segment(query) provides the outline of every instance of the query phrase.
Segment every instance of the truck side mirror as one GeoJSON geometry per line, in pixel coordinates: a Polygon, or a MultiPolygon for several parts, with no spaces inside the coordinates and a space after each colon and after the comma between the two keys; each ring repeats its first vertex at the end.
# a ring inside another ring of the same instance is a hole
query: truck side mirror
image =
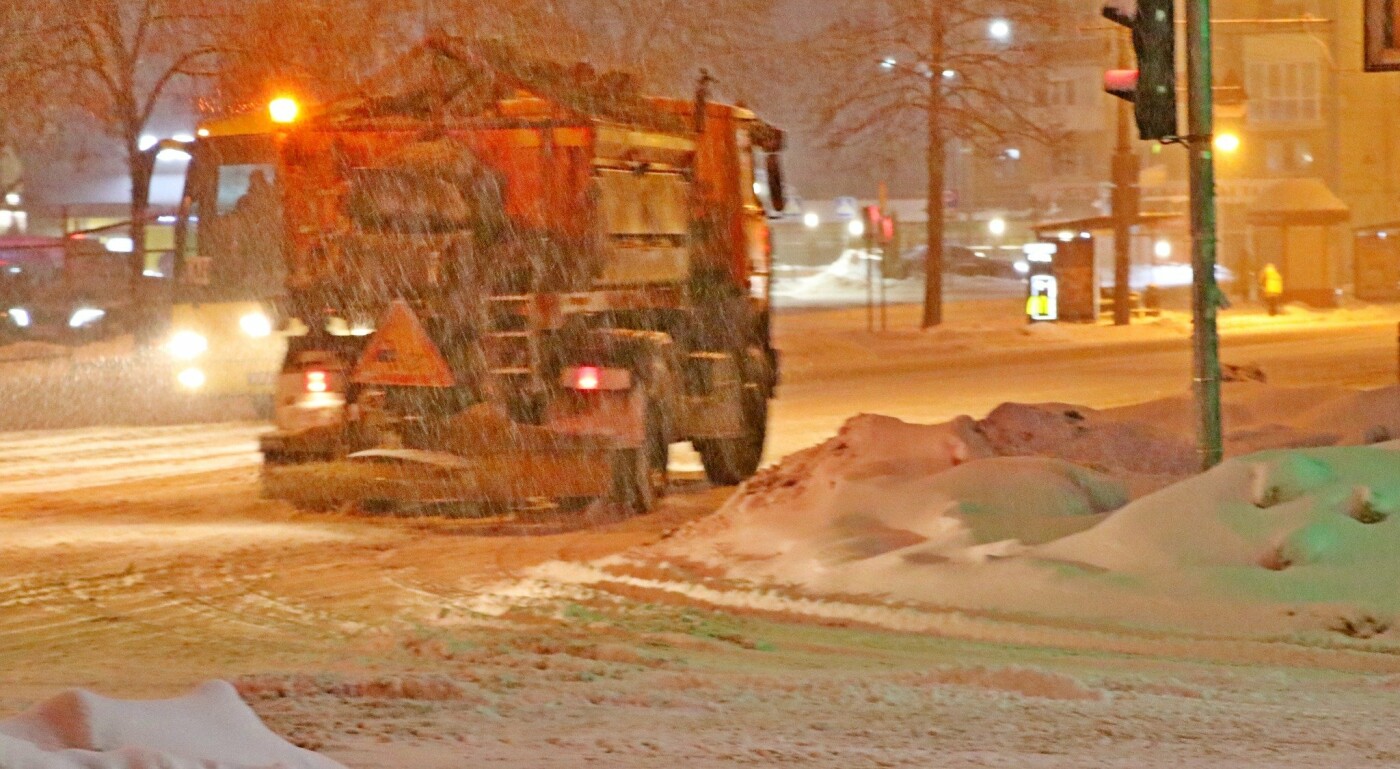
{"type": "Polygon", "coordinates": [[[765,159],[766,163],[767,180],[770,200],[775,213],[781,214],[786,209],[786,202],[780,153],[768,152],[765,159]]]}

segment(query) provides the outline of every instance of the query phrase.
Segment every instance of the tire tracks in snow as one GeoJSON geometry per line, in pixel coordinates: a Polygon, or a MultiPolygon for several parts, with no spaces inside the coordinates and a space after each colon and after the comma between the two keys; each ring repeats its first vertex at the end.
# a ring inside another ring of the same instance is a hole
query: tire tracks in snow
{"type": "MultiPolygon", "coordinates": [[[[992,616],[954,609],[866,604],[838,599],[798,596],[761,588],[710,587],[699,581],[670,580],[636,576],[594,564],[556,561],[532,569],[528,579],[516,581],[521,585],[534,581],[540,588],[528,589],[497,584],[482,594],[526,595],[542,601],[569,588],[588,588],[633,599],[639,594],[665,597],[717,608],[743,611],[792,620],[850,623],[885,630],[926,634],[966,641],[1039,647],[1088,652],[1212,661],[1228,664],[1304,667],[1368,673],[1400,674],[1400,651],[1380,647],[1310,644],[1296,640],[1196,634],[1077,624],[1058,620],[1037,621],[1033,618],[992,616]]],[[[491,603],[482,603],[477,610],[492,614],[491,603]]]]}
{"type": "Polygon", "coordinates": [[[267,426],[256,423],[230,423],[214,425],[168,427],[96,429],[0,433],[0,495],[59,492],[195,473],[255,466],[260,460],[256,438],[267,426]]]}
{"type": "Polygon", "coordinates": [[[137,651],[150,648],[194,645],[229,656],[247,652],[251,643],[263,653],[271,648],[291,652],[311,651],[326,640],[343,640],[342,624],[327,612],[306,608],[253,584],[260,579],[202,574],[197,571],[156,569],[134,574],[123,572],[55,580],[51,574],[33,573],[12,576],[0,589],[0,664],[43,658],[61,658],[82,647],[100,646],[110,655],[122,649],[137,651]]]}

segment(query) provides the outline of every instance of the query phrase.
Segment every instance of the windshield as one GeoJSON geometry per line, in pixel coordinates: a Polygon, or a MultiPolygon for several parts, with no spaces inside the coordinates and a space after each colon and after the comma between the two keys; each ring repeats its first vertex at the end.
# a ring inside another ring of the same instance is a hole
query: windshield
{"type": "Polygon", "coordinates": [[[280,186],[276,175],[274,143],[268,136],[240,136],[201,139],[195,149],[187,177],[185,197],[176,231],[178,301],[227,301],[268,298],[281,292],[285,270],[281,254],[282,212],[280,186]]]}

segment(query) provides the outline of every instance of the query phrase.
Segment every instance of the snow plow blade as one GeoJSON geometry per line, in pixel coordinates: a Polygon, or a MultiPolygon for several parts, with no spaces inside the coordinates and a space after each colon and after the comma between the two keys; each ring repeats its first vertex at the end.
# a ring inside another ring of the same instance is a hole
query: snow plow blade
{"type": "Polygon", "coordinates": [[[404,449],[378,449],[356,453],[339,460],[288,465],[264,465],[262,482],[264,497],[284,500],[307,509],[333,509],[351,506],[370,512],[454,511],[466,515],[489,515],[528,505],[533,501],[596,498],[608,495],[612,486],[609,465],[611,446],[603,442],[579,440],[574,447],[555,446],[549,450],[510,450],[466,456],[447,452],[404,449]]]}

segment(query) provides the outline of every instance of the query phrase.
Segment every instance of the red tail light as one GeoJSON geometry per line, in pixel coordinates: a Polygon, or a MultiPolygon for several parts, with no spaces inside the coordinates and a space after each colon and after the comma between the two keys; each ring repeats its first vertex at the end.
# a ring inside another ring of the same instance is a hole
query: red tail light
{"type": "Polygon", "coordinates": [[[575,375],[574,388],[578,390],[585,390],[590,391],[599,389],[601,378],[601,373],[599,368],[595,366],[581,366],[576,369],[575,375]]]}
{"type": "Polygon", "coordinates": [[[304,386],[307,393],[323,393],[328,391],[328,379],[327,372],[318,370],[305,371],[304,378],[304,386]]]}

